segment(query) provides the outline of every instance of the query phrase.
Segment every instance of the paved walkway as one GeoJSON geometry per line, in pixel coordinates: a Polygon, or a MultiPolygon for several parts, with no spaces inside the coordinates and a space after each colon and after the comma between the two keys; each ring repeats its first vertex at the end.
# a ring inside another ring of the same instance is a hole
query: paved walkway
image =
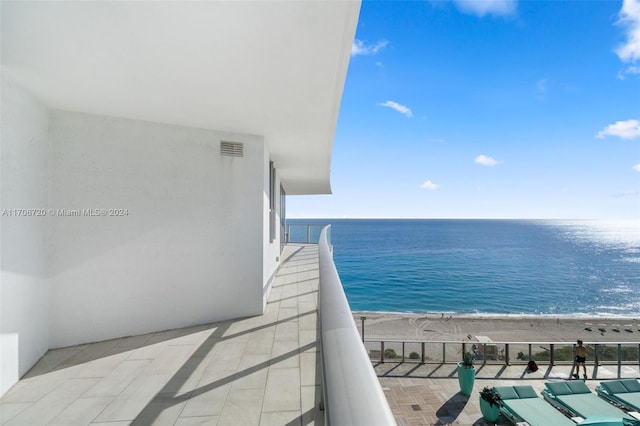
{"type": "MultiPolygon", "coordinates": [[[[525,374],[525,365],[477,365],[477,375],[470,398],[459,393],[455,364],[440,364],[394,363],[374,364],[385,394],[399,426],[438,425],[489,425],[482,418],[479,403],[479,391],[486,386],[530,385],[539,393],[543,390],[545,381],[562,380],[568,377],[571,371],[571,365],[559,365],[551,368],[547,365],[539,365],[540,369],[536,373],[525,374]]],[[[600,381],[617,377],[617,366],[600,366],[596,371],[588,365],[589,379],[585,382],[593,392],[600,381]]],[[[640,378],[639,367],[635,366],[622,366],[621,374],[623,378],[640,378]]],[[[499,417],[497,425],[510,425],[506,419],[499,417]]]]}
{"type": "Polygon", "coordinates": [[[298,425],[323,424],[323,414],[318,408],[321,395],[317,350],[318,332],[317,321],[318,257],[317,246],[286,247],[297,250],[281,267],[275,279],[264,315],[243,319],[119,339],[49,351],[21,380],[0,399],[0,419],[2,425],[102,425],[117,426],[133,424],[138,425],[298,425]]]}

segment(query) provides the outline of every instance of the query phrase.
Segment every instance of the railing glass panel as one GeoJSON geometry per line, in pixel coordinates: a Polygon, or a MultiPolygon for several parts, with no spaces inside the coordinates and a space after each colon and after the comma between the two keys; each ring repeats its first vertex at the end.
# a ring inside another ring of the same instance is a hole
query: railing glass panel
{"type": "MultiPolygon", "coordinates": [[[[310,224],[288,224],[286,228],[287,229],[286,236],[286,241],[290,243],[318,244],[322,230],[326,225],[310,224]]],[[[331,244],[330,231],[328,231],[327,240],[330,247],[331,244]]]]}
{"type": "MultiPolygon", "coordinates": [[[[527,364],[530,359],[542,364],[564,364],[569,365],[573,364],[574,356],[573,352],[575,345],[567,342],[492,342],[488,344],[471,341],[411,341],[366,339],[364,346],[372,362],[457,363],[462,357],[463,352],[475,353],[475,363],[500,364],[527,364]]],[[[584,342],[587,349],[587,365],[640,365],[640,344],[627,342],[584,342]]]]}
{"type": "Polygon", "coordinates": [[[338,274],[333,259],[327,236],[330,228],[328,225],[322,232],[319,244],[320,281],[319,288],[319,310],[321,334],[321,350],[325,420],[325,425],[397,425],[394,418],[357,329],[338,274]]]}

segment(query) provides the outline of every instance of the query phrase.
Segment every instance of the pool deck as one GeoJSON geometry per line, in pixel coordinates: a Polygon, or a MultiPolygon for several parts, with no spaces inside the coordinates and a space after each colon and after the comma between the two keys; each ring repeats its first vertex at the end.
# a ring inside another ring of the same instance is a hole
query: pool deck
{"type": "MultiPolygon", "coordinates": [[[[0,400],[0,425],[100,425],[104,426],[143,425],[323,425],[325,417],[319,407],[321,396],[317,307],[318,277],[318,253],[316,245],[290,246],[282,255],[290,257],[283,263],[274,280],[265,313],[259,316],[51,350],[15,385],[0,400]]],[[[509,366],[491,365],[479,366],[472,396],[468,398],[460,394],[454,364],[383,363],[374,364],[384,391],[399,425],[483,425],[477,394],[483,386],[527,384],[541,391],[545,381],[568,378],[570,366],[541,367],[538,372],[526,375],[522,365],[509,366]]],[[[586,382],[592,390],[603,379],[615,377],[615,368],[602,367],[586,382]]],[[[638,366],[624,366],[623,377],[639,377],[638,366]]]]}
{"type": "MultiPolygon", "coordinates": [[[[494,364],[477,365],[477,374],[472,394],[468,397],[460,394],[456,371],[456,366],[452,364],[427,364],[386,362],[374,364],[384,391],[399,426],[428,425],[489,425],[482,418],[479,403],[479,392],[484,387],[519,385],[530,385],[539,393],[545,388],[544,382],[564,380],[570,376],[571,365],[560,365],[551,367],[547,365],[539,365],[539,370],[534,373],[526,373],[524,364],[507,366],[494,364]]],[[[601,380],[617,378],[617,366],[599,366],[595,375],[592,368],[587,368],[590,376],[585,382],[593,392],[601,380]]],[[[622,366],[621,377],[626,378],[640,378],[639,366],[622,366]]],[[[507,425],[511,424],[501,416],[496,425],[507,425]]]]}

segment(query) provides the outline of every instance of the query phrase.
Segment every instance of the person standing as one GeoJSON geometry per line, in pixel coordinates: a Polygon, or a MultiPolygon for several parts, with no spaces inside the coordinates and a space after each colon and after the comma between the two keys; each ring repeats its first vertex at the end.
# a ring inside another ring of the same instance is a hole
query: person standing
{"type": "Polygon", "coordinates": [[[585,363],[586,361],[586,348],[583,344],[583,341],[578,339],[577,341],[577,345],[574,350],[574,364],[575,372],[572,376],[576,379],[580,378],[579,377],[579,370],[581,364],[585,375],[583,376],[586,381],[587,377],[587,372],[585,363]]]}

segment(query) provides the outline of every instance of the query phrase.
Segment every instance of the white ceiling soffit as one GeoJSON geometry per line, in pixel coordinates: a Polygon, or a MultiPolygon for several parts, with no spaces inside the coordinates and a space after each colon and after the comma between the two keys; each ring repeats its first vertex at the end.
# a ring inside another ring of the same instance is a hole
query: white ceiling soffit
{"type": "Polygon", "coordinates": [[[360,1],[299,1],[99,1],[95,2],[1,1],[2,70],[51,108],[264,136],[288,194],[330,193],[330,158],[341,98],[360,8],[360,1]]]}

